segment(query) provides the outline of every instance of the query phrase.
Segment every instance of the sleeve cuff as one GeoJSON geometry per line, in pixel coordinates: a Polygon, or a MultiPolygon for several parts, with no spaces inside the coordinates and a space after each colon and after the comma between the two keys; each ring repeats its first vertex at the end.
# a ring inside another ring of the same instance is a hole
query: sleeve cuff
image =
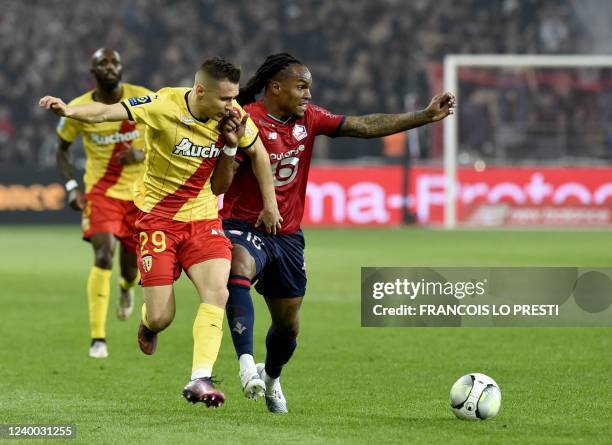
{"type": "Polygon", "coordinates": [[[259,131],[258,131],[253,139],[251,143],[246,146],[239,146],[238,148],[245,150],[249,148],[255,143],[259,136],[259,131]]]}
{"type": "Polygon", "coordinates": [[[346,116],[343,116],[337,127],[334,132],[329,135],[329,137],[335,138],[338,134],[340,130],[340,129],[346,120],[346,116]]]}
{"type": "Polygon", "coordinates": [[[125,109],[128,115],[128,120],[133,121],[134,121],[132,114],[128,106],[122,101],[121,104],[125,109]]]}
{"type": "Polygon", "coordinates": [[[73,140],[68,140],[65,136],[58,132],[56,132],[57,135],[59,139],[65,143],[70,144],[71,144],[74,142],[74,138],[73,140]]]}

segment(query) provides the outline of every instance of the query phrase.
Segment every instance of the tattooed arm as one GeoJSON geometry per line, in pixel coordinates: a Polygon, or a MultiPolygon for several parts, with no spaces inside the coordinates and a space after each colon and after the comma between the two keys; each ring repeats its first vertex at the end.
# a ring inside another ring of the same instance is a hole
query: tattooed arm
{"type": "Polygon", "coordinates": [[[444,93],[435,96],[426,109],[420,111],[397,114],[374,114],[362,116],[348,116],[337,133],[337,136],[355,137],[364,138],[373,138],[385,136],[404,131],[441,120],[450,114],[454,114],[455,100],[454,94],[444,93]]]}

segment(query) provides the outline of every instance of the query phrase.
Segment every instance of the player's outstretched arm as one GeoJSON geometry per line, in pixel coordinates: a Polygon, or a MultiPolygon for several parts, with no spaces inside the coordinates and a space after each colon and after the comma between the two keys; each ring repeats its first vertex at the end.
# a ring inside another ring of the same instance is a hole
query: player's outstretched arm
{"type": "Polygon", "coordinates": [[[259,226],[263,223],[267,232],[274,234],[282,228],[282,218],[278,209],[272,174],[271,171],[269,157],[263,144],[258,137],[255,142],[246,152],[251,161],[252,168],[258,182],[264,206],[260,213],[257,221],[255,227],[259,226]]]}
{"type": "Polygon", "coordinates": [[[58,115],[90,123],[95,123],[111,121],[120,121],[129,119],[128,113],[124,106],[120,103],[109,105],[97,102],[74,106],[67,106],[62,99],[51,96],[45,96],[38,101],[41,108],[48,109],[54,112],[58,115]]]}
{"type": "Polygon", "coordinates": [[[446,92],[434,96],[427,108],[420,111],[397,114],[375,114],[360,116],[348,116],[337,133],[338,136],[365,138],[373,138],[385,136],[418,127],[441,120],[449,115],[454,113],[455,103],[455,98],[453,94],[446,92]]]}

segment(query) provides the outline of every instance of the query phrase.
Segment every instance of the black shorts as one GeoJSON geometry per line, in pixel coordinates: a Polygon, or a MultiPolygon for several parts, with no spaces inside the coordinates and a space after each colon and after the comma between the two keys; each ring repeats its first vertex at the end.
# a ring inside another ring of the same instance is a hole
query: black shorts
{"type": "Polygon", "coordinates": [[[307,278],[305,268],[304,253],[305,243],[302,231],[287,235],[269,235],[238,219],[229,218],[223,220],[223,227],[226,235],[232,243],[245,247],[255,260],[256,266],[256,274],[253,279],[257,292],[266,297],[273,298],[300,297],[305,295],[307,278]]]}

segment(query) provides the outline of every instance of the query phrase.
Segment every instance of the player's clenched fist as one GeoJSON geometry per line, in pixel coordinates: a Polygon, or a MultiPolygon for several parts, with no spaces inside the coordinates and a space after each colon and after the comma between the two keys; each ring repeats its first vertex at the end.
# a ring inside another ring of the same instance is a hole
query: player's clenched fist
{"type": "Polygon", "coordinates": [[[238,146],[238,143],[240,139],[244,134],[247,122],[249,115],[245,114],[241,120],[238,116],[233,110],[220,124],[227,146],[234,147],[238,146]]]}
{"type": "Polygon", "coordinates": [[[70,191],[67,198],[69,206],[74,210],[83,210],[85,206],[85,198],[82,192],[77,188],[70,191]]]}
{"type": "Polygon", "coordinates": [[[45,96],[39,100],[39,106],[45,109],[49,109],[53,111],[60,116],[66,116],[67,106],[61,98],[50,96],[45,96]]]}

